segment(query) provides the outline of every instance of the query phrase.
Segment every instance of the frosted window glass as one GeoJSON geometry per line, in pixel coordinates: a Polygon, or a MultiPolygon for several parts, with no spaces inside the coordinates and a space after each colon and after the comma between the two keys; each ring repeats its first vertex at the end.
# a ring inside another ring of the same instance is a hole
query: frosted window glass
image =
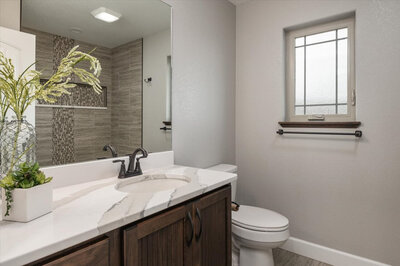
{"type": "Polygon", "coordinates": [[[296,38],[295,41],[295,46],[298,47],[296,46],[300,46],[304,45],[304,37],[298,37],[300,38],[296,38]]]}
{"type": "Polygon", "coordinates": [[[315,43],[328,41],[336,39],[336,30],[332,30],[334,31],[330,31],[306,36],[306,45],[315,43]]]}
{"type": "Polygon", "coordinates": [[[298,115],[304,115],[304,107],[295,107],[295,114],[298,115]]]}
{"type": "Polygon", "coordinates": [[[298,105],[303,105],[304,103],[304,51],[305,47],[295,48],[296,57],[295,62],[295,104],[298,105]]]}
{"type": "Polygon", "coordinates": [[[307,115],[318,114],[336,114],[336,109],[334,105],[330,106],[307,106],[306,109],[306,113],[307,115]]]}
{"type": "Polygon", "coordinates": [[[338,78],[338,103],[347,103],[348,79],[347,81],[348,76],[347,63],[347,48],[348,50],[347,43],[347,39],[343,39],[345,40],[339,40],[338,43],[338,74],[337,72],[338,78]]]}
{"type": "Polygon", "coordinates": [[[342,28],[344,29],[339,29],[338,32],[338,38],[347,38],[348,36],[348,29],[346,28],[342,28]]]}
{"type": "Polygon", "coordinates": [[[336,47],[335,42],[330,42],[309,46],[306,47],[306,104],[332,104],[336,102],[336,47]]]}
{"type": "Polygon", "coordinates": [[[338,114],[347,114],[347,105],[339,105],[338,108],[338,114]]]}

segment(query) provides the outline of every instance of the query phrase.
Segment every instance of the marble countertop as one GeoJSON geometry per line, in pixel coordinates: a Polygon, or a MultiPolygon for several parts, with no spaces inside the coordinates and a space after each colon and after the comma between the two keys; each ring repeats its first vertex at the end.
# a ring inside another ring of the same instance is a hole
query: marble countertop
{"type": "MultiPolygon", "coordinates": [[[[126,180],[121,180],[115,177],[96,180],[84,183],[61,187],[53,190],[53,212],[38,218],[28,223],[0,221],[0,265],[22,265],[54,253],[143,218],[222,186],[228,184],[236,179],[236,174],[179,166],[172,166],[161,169],[144,171],[145,176],[150,175],[150,178],[174,178],[178,175],[187,177],[190,183],[176,189],[172,189],[155,192],[134,193],[122,192],[116,189],[126,180]]],[[[128,178],[130,180],[143,179],[143,176],[128,178]]]]}

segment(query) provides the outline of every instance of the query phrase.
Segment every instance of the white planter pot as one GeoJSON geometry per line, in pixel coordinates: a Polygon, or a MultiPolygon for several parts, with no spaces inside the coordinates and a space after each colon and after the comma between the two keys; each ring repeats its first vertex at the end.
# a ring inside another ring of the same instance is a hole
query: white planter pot
{"type": "Polygon", "coordinates": [[[5,191],[6,190],[2,189],[2,216],[3,220],[22,222],[28,222],[36,218],[48,213],[52,211],[52,183],[50,182],[45,184],[37,186],[27,189],[13,189],[12,194],[13,201],[11,204],[11,208],[8,216],[5,216],[6,210],[6,200],[5,191]]]}

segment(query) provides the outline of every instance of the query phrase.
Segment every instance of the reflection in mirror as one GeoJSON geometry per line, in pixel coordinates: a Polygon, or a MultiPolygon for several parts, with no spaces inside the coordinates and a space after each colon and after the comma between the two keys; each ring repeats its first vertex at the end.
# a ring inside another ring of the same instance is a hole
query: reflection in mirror
{"type": "Polygon", "coordinates": [[[132,153],[135,148],[142,146],[150,152],[171,150],[171,50],[170,7],[159,0],[134,1],[120,0],[87,0],[83,1],[47,0],[22,0],[22,17],[21,30],[36,35],[36,69],[43,72],[43,82],[54,72],[55,68],[72,47],[79,45],[80,50],[88,52],[99,59],[102,66],[102,73],[100,77],[102,88],[102,94],[97,94],[86,84],[78,83],[78,79],[71,77],[72,82],[76,82],[77,87],[70,90],[71,94],[60,97],[54,105],[38,101],[35,108],[35,126],[37,138],[36,153],[37,159],[41,166],[57,165],[105,158],[132,153]]]}

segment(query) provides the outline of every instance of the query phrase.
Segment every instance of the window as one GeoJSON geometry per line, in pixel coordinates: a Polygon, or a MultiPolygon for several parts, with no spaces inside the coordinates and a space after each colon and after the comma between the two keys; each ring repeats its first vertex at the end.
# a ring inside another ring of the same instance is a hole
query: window
{"type": "Polygon", "coordinates": [[[287,75],[286,79],[287,99],[287,120],[291,122],[300,121],[298,122],[318,120],[338,122],[345,121],[355,121],[354,52],[354,18],[350,18],[329,23],[286,32],[286,43],[287,75]]]}

